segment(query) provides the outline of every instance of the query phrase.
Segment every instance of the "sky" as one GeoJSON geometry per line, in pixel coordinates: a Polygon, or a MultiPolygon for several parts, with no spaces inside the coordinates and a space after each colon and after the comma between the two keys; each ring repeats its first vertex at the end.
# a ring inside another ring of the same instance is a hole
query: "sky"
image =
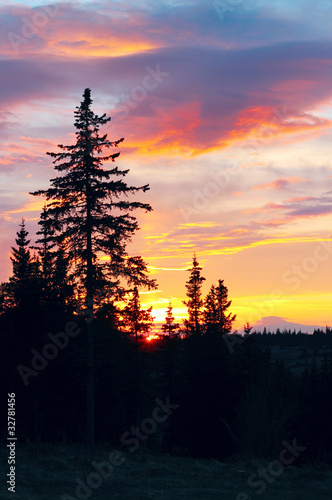
{"type": "Polygon", "coordinates": [[[32,197],[28,192],[48,188],[55,172],[47,151],[58,151],[57,144],[71,144],[74,140],[74,112],[86,87],[92,89],[93,111],[111,116],[112,120],[104,129],[111,141],[125,137],[117,164],[122,169],[131,169],[126,180],[134,185],[150,184],[150,191],[136,198],[153,206],[153,213],[135,213],[141,226],[128,249],[132,255],[142,255],[159,286],[155,292],[141,292],[143,306],[152,306],[156,320],[162,322],[170,299],[179,322],[186,315],[185,284],[195,251],[204,276],[203,295],[222,278],[228,289],[232,312],[238,315],[234,327],[241,328],[248,320],[252,325],[267,316],[302,324],[332,325],[332,31],[332,3],[327,0],[268,1],[264,0],[132,1],[83,1],[50,3],[45,1],[12,1],[0,4],[0,281],[6,281],[11,273],[10,253],[20,221],[24,216],[30,239],[34,241],[43,199],[32,197]]]}

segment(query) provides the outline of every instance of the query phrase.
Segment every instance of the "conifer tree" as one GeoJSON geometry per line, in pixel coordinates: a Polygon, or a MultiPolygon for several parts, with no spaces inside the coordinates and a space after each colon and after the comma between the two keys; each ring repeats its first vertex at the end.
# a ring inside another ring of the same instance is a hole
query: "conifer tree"
{"type": "Polygon", "coordinates": [[[33,258],[29,246],[30,242],[26,228],[24,218],[20,225],[20,230],[17,232],[17,236],[15,240],[17,247],[12,247],[12,254],[10,258],[13,268],[13,273],[9,281],[9,292],[12,298],[13,305],[20,307],[27,307],[28,302],[31,303],[31,299],[36,291],[33,286],[37,284],[33,281],[38,275],[38,262],[33,262],[33,258]]]}
{"type": "Polygon", "coordinates": [[[250,324],[249,322],[246,322],[244,326],[243,325],[244,333],[246,336],[250,335],[251,332],[253,328],[250,324]]]}
{"type": "Polygon", "coordinates": [[[190,333],[199,334],[201,333],[201,327],[202,311],[203,303],[201,289],[203,281],[205,281],[205,278],[201,276],[202,267],[200,267],[195,254],[194,253],[193,261],[193,265],[191,269],[189,269],[190,273],[190,279],[186,282],[187,294],[188,300],[182,302],[187,306],[189,319],[185,321],[185,325],[187,329],[190,333]]]}
{"type": "Polygon", "coordinates": [[[175,319],[172,313],[173,309],[172,306],[171,301],[169,301],[169,305],[167,309],[165,320],[165,322],[162,326],[162,331],[163,331],[168,334],[170,340],[174,336],[173,332],[179,328],[179,324],[174,322],[175,319]]]}
{"type": "Polygon", "coordinates": [[[104,287],[105,291],[114,295],[124,291],[122,278],[131,284],[154,287],[154,281],[148,278],[146,265],[140,256],[129,257],[126,251],[126,245],[139,227],[136,218],[130,214],[134,209],[142,209],[147,212],[152,210],[151,205],[128,200],[128,195],[147,191],[150,186],[144,185],[139,187],[129,186],[122,180],[130,170],[121,170],[117,167],[107,169],[102,167],[104,162],[113,162],[121,154],[117,152],[102,156],[103,149],[115,147],[124,140],[108,141],[107,134],[99,135],[99,128],[111,120],[104,115],[98,116],[91,109],[92,102],[90,89],[85,89],[82,102],[75,112],[76,144],[68,146],[59,145],[61,153],[46,153],[54,158],[55,170],[65,174],[51,180],[52,187],[46,190],[40,190],[30,194],[46,196],[48,202],[46,211],[49,222],[48,227],[55,232],[54,240],[62,247],[74,273],[77,283],[85,293],[85,299],[89,298],[89,309],[95,290],[104,287]],[[97,257],[102,254],[108,258],[103,261],[97,257]]]}
{"type": "Polygon", "coordinates": [[[153,325],[152,306],[146,310],[142,310],[141,306],[138,289],[136,285],[132,292],[132,296],[127,305],[121,312],[123,319],[122,323],[126,332],[134,334],[137,342],[138,335],[142,333],[146,333],[150,330],[153,325]]]}
{"type": "Polygon", "coordinates": [[[36,234],[41,237],[36,240],[36,244],[40,244],[41,246],[37,246],[31,247],[37,250],[41,262],[42,268],[42,277],[45,283],[50,283],[54,267],[54,262],[55,256],[54,249],[55,245],[54,240],[54,230],[50,226],[50,221],[48,220],[48,216],[46,204],[45,203],[38,224],[41,228],[36,234]]]}
{"type": "Polygon", "coordinates": [[[10,257],[12,264],[13,272],[8,282],[1,283],[0,299],[1,313],[13,307],[22,305],[22,300],[24,303],[24,299],[28,294],[28,279],[30,275],[32,259],[31,252],[29,248],[30,240],[27,239],[29,234],[25,226],[25,220],[22,218],[20,229],[16,234],[16,238],[15,241],[18,248],[12,247],[12,254],[10,257]]]}
{"type": "Polygon", "coordinates": [[[13,274],[11,280],[13,282],[18,282],[27,278],[30,274],[31,265],[32,259],[31,252],[29,248],[30,240],[28,240],[28,232],[25,225],[25,221],[22,217],[22,221],[20,225],[20,229],[17,233],[17,238],[14,239],[18,248],[12,247],[12,254],[10,257],[13,267],[13,274]]]}
{"type": "Polygon", "coordinates": [[[218,280],[218,284],[216,287],[212,285],[208,294],[204,302],[205,309],[204,310],[204,320],[207,333],[208,332],[215,332],[223,334],[231,333],[232,325],[237,316],[227,312],[231,304],[231,300],[228,300],[228,289],[224,284],[224,280],[218,280]]]}
{"type": "Polygon", "coordinates": [[[72,310],[74,303],[74,289],[71,277],[69,273],[70,264],[64,252],[62,244],[55,245],[55,231],[52,227],[52,224],[45,203],[38,224],[41,228],[36,234],[40,237],[36,241],[37,246],[30,247],[37,250],[41,266],[42,303],[47,306],[49,314],[51,309],[55,314],[64,313],[68,308],[69,302],[72,310]]]}
{"type": "MultiPolygon", "coordinates": [[[[129,186],[123,179],[129,170],[121,170],[117,167],[103,168],[104,163],[114,162],[120,152],[103,155],[104,149],[115,148],[125,139],[109,141],[106,134],[99,134],[100,127],[106,125],[111,119],[104,114],[100,116],[94,113],[91,108],[92,102],[90,89],[86,88],[80,105],[75,110],[76,143],[68,146],[60,145],[61,153],[48,153],[54,160],[55,169],[62,175],[51,179],[51,187],[46,190],[40,190],[30,194],[46,196],[47,203],[47,216],[50,222],[49,228],[55,231],[54,241],[62,247],[72,274],[76,281],[78,296],[83,296],[87,311],[94,311],[94,297],[98,289],[108,296],[114,297],[124,292],[124,282],[132,285],[154,287],[156,283],[148,277],[146,263],[138,256],[131,257],[127,254],[126,247],[134,234],[139,228],[137,220],[131,213],[134,209],[142,209],[147,212],[152,210],[151,205],[128,200],[128,196],[149,190],[148,184],[139,187],[129,186]]],[[[87,320],[87,403],[86,442],[88,454],[92,455],[94,447],[94,353],[93,324],[87,320]]]]}

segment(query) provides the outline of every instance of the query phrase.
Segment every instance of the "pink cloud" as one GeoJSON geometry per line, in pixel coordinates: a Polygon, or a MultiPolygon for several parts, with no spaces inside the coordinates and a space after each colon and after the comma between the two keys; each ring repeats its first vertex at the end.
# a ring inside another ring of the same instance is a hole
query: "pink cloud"
{"type": "Polygon", "coordinates": [[[269,189],[280,190],[284,190],[288,188],[291,184],[297,184],[301,183],[306,182],[306,180],[298,177],[286,177],[288,178],[281,179],[277,179],[274,181],[264,184],[259,185],[252,188],[254,190],[269,189]]]}

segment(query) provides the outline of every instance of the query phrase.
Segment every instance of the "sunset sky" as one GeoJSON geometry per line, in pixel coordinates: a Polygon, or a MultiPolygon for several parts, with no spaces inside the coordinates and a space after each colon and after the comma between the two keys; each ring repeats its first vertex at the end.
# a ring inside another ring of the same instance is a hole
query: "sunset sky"
{"type": "Polygon", "coordinates": [[[237,314],[236,329],[248,321],[252,324],[267,316],[278,316],[297,323],[323,325],[332,323],[332,5],[330,0],[307,1],[227,0],[205,1],[168,0],[123,1],[25,2],[11,1],[0,6],[0,169],[1,182],[0,215],[1,282],[7,280],[11,272],[10,251],[22,216],[33,241],[43,200],[30,196],[28,192],[47,188],[55,172],[46,151],[58,151],[57,144],[71,144],[74,140],[73,113],[86,86],[92,89],[93,111],[111,116],[112,120],[105,128],[111,141],[125,137],[117,163],[120,168],[129,168],[128,181],[135,185],[150,184],[150,191],[136,199],[151,203],[154,211],[148,214],[137,213],[141,228],[130,246],[130,253],[143,255],[159,285],[158,291],[140,295],[145,306],[153,305],[153,315],[163,321],[170,298],[178,320],[185,316],[185,286],[194,251],[203,270],[205,295],[212,284],[222,278],[229,291],[233,313],[237,314]]]}

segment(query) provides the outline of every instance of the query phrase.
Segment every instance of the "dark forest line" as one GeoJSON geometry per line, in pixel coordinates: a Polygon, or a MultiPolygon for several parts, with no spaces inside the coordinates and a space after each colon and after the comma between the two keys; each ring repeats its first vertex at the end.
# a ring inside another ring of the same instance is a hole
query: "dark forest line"
{"type": "MultiPolygon", "coordinates": [[[[95,410],[96,440],[127,451],[134,451],[138,445],[148,450],[195,457],[210,457],[222,460],[232,455],[259,457],[272,457],[279,453],[283,440],[295,440],[307,449],[298,458],[298,463],[315,461],[330,463],[332,454],[332,433],[330,423],[332,408],[331,386],[332,380],[332,356],[327,348],[324,355],[308,363],[301,376],[297,376],[283,362],[272,357],[267,341],[280,342],[285,346],[304,341],[316,348],[328,344],[328,335],[251,334],[244,337],[211,333],[180,338],[166,336],[162,339],[147,343],[143,337],[122,333],[112,325],[112,318],[104,310],[93,320],[95,336],[95,410]],[[161,421],[154,420],[154,412],[161,421]]],[[[18,438],[23,441],[80,443],[85,440],[85,390],[86,378],[84,317],[53,313],[52,328],[41,312],[30,311],[30,317],[25,317],[13,310],[1,316],[1,378],[9,392],[16,392],[18,438]]]]}

